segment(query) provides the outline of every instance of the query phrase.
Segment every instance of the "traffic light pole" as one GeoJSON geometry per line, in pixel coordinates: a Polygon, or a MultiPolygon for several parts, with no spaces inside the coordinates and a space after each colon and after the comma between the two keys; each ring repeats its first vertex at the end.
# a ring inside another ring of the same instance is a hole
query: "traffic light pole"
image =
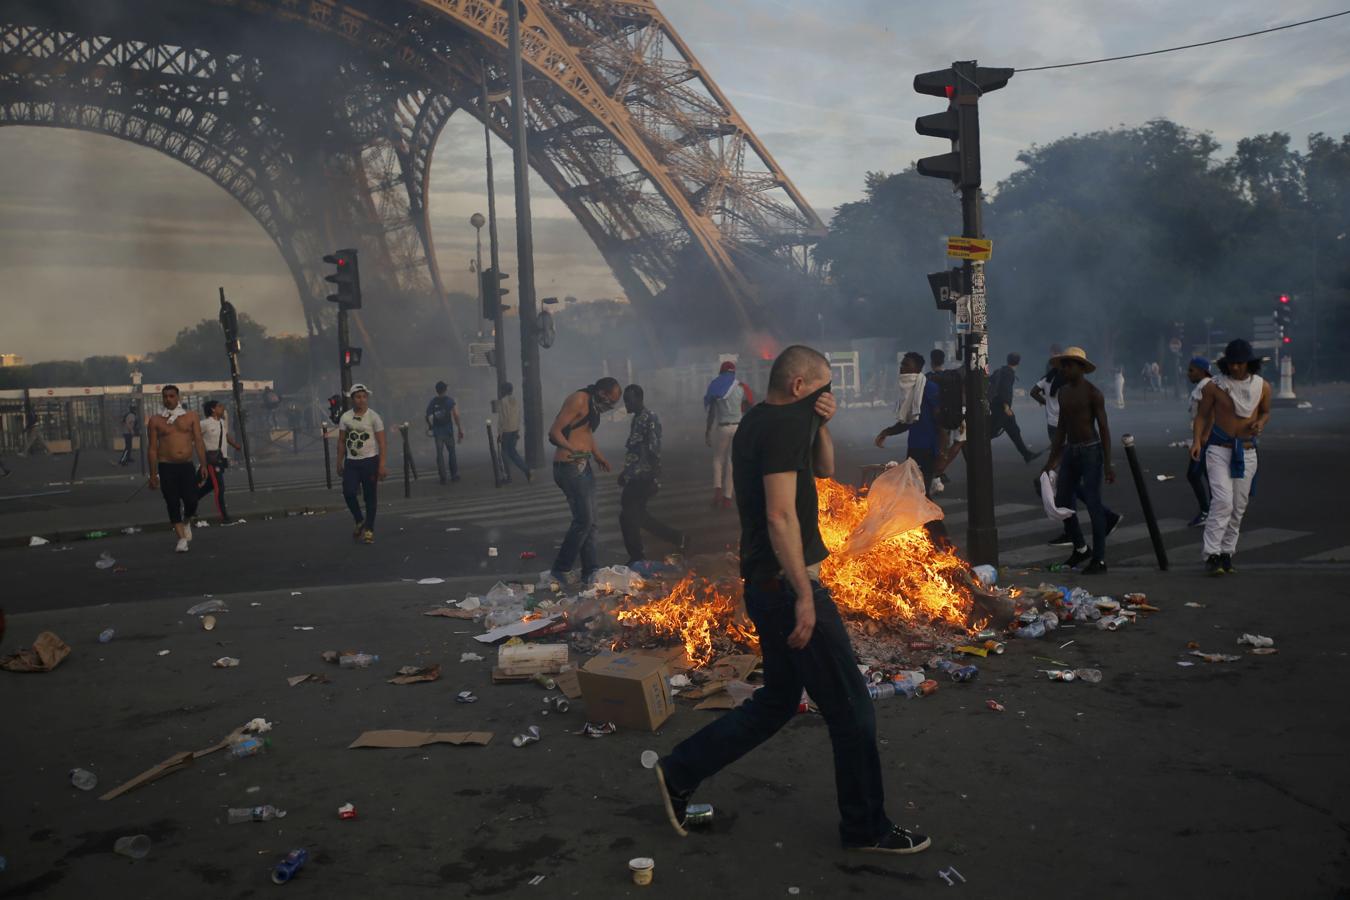
{"type": "Polygon", "coordinates": [[[537,468],[544,463],[542,392],[539,346],[535,332],[536,309],[530,201],[528,181],[529,163],[520,35],[520,0],[508,0],[509,18],[510,81],[512,102],[518,275],[519,292],[518,311],[520,320],[523,402],[526,460],[530,468],[537,468]]]}
{"type": "MultiPolygon", "coordinates": [[[[486,60],[482,68],[482,105],[484,120],[485,157],[487,188],[490,262],[493,273],[500,273],[494,175],[491,142],[491,130],[488,123],[488,113],[490,106],[486,60]]],[[[497,398],[503,397],[503,386],[508,380],[502,303],[499,296],[494,306],[494,366],[497,389],[497,398]]],[[[480,258],[478,277],[481,293],[484,288],[480,258]]]]}
{"type": "Polygon", "coordinates": [[[350,334],[347,308],[339,307],[337,315],[338,344],[342,402],[343,412],[350,408],[350,390],[353,382],[351,368],[348,362],[347,351],[350,346],[350,334]]]}
{"type": "Polygon", "coordinates": [[[241,347],[238,341],[237,323],[233,306],[228,303],[222,285],[219,289],[219,297],[221,308],[221,320],[226,333],[226,348],[229,361],[235,410],[243,451],[245,467],[250,493],[255,491],[254,477],[251,464],[251,456],[242,397],[242,385],[238,361],[238,357],[241,347]]]}
{"type": "MultiPolygon", "coordinates": [[[[988,363],[987,304],[985,290],[984,262],[965,260],[964,273],[969,290],[971,329],[964,337],[964,351],[967,443],[965,449],[968,491],[967,550],[971,563],[998,566],[998,538],[993,506],[992,450],[990,434],[986,370],[988,363]]],[[[980,188],[967,187],[962,190],[963,237],[983,238],[980,205],[980,188]]]]}

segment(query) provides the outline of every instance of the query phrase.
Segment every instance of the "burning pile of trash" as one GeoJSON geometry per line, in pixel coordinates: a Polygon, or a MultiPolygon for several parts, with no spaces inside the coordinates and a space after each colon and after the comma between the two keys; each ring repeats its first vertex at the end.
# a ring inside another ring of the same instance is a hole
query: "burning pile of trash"
{"type": "MultiPolygon", "coordinates": [[[[951,547],[937,544],[921,524],[941,517],[941,510],[925,498],[917,468],[911,463],[889,469],[866,491],[858,491],[831,480],[818,479],[821,535],[830,554],[821,567],[821,581],[829,588],[862,657],[889,662],[908,655],[908,643],[951,643],[954,636],[980,631],[989,615],[976,606],[974,581],[966,564],[951,547]]],[[[671,587],[635,591],[614,610],[614,648],[680,643],[694,668],[705,666],[724,654],[758,650],[753,625],[740,609],[740,585],[734,577],[710,578],[690,572],[671,587]]]]}

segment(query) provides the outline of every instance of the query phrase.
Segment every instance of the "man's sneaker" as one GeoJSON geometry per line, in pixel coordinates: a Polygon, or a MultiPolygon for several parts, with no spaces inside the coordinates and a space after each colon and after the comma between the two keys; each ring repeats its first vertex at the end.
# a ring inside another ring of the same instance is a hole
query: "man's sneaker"
{"type": "Polygon", "coordinates": [[[1118,513],[1112,513],[1112,517],[1108,522],[1106,530],[1106,535],[1109,536],[1115,531],[1123,519],[1123,515],[1118,513]]]}
{"type": "Polygon", "coordinates": [[[1210,576],[1220,576],[1224,574],[1224,570],[1222,560],[1219,554],[1212,554],[1207,557],[1205,564],[1205,573],[1210,576]]]}
{"type": "Polygon", "coordinates": [[[920,852],[927,849],[931,846],[931,839],[927,836],[893,825],[890,831],[876,843],[871,845],[845,845],[845,849],[867,852],[887,853],[898,855],[906,855],[920,852]]]}
{"type": "Polygon", "coordinates": [[[1073,547],[1073,538],[1067,532],[1062,530],[1060,534],[1046,543],[1050,546],[1062,546],[1073,547]]]}
{"type": "Polygon", "coordinates": [[[361,542],[364,544],[373,544],[375,541],[375,536],[373,530],[369,529],[363,529],[361,536],[361,542]]]}
{"type": "Polygon", "coordinates": [[[1086,567],[1082,569],[1080,574],[1086,575],[1107,574],[1107,565],[1102,560],[1092,560],[1086,567]]]}
{"type": "Polygon", "coordinates": [[[1085,546],[1081,548],[1075,548],[1073,552],[1063,565],[1067,568],[1074,568],[1091,559],[1091,548],[1085,546]]]}
{"type": "Polygon", "coordinates": [[[1234,573],[1235,571],[1232,561],[1231,554],[1223,553],[1220,556],[1220,561],[1222,568],[1225,573],[1234,573]]]}
{"type": "Polygon", "coordinates": [[[1188,522],[1188,527],[1194,528],[1203,526],[1207,521],[1207,512],[1199,512],[1193,519],[1188,522]]]}
{"type": "Polygon", "coordinates": [[[175,548],[175,552],[180,553],[185,553],[189,552],[190,548],[188,540],[184,538],[180,538],[177,542],[175,548]]]}
{"type": "Polygon", "coordinates": [[[941,493],[945,490],[945,486],[940,478],[933,478],[930,483],[930,494],[936,494],[941,493]]]}
{"type": "Polygon", "coordinates": [[[357,542],[361,541],[364,535],[364,525],[358,522],[353,533],[353,540],[357,542]]]}
{"type": "Polygon", "coordinates": [[[671,826],[679,836],[684,837],[689,833],[685,828],[686,812],[689,800],[691,794],[677,794],[670,789],[665,780],[662,764],[658,761],[653,768],[659,785],[663,806],[671,826]]]}

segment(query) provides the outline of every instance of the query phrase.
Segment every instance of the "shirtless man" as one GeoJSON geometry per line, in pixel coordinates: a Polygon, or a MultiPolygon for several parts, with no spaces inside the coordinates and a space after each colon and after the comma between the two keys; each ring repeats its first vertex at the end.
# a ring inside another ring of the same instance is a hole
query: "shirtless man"
{"type": "Polygon", "coordinates": [[[1263,431],[1271,413],[1271,387],[1258,374],[1261,362],[1246,340],[1236,339],[1228,344],[1218,364],[1220,374],[1204,386],[1193,423],[1192,461],[1204,459],[1211,495],[1208,517],[1205,522],[1203,549],[1206,573],[1215,576],[1233,572],[1232,558],[1258,466],[1257,439],[1263,431]],[[1243,452],[1234,452],[1239,444],[1243,452]]]}
{"type": "Polygon", "coordinates": [[[623,394],[618,380],[606,376],[593,384],[570,394],[563,404],[549,431],[549,440],[556,448],[553,463],[554,480],[567,498],[572,520],[551,570],[552,578],[563,584],[580,553],[583,580],[588,580],[598,568],[595,543],[596,523],[595,481],[590,462],[592,457],[603,472],[610,472],[611,466],[595,445],[594,432],[599,425],[601,414],[614,408],[623,394]]]}
{"type": "Polygon", "coordinates": [[[1056,506],[1076,510],[1075,497],[1083,499],[1090,515],[1094,539],[1089,548],[1076,515],[1065,520],[1065,528],[1073,542],[1073,552],[1064,565],[1072,568],[1090,560],[1081,574],[1102,574],[1108,571],[1104,560],[1106,538],[1122,518],[1106,507],[1101,497],[1103,473],[1107,484],[1114,484],[1115,474],[1111,461],[1110,435],[1102,392],[1083,377],[1096,369],[1081,348],[1070,347],[1050,361],[1062,372],[1064,381],[1058,392],[1059,416],[1052,448],[1044,472],[1058,470],[1056,485],[1056,506]]]}
{"type": "Polygon", "coordinates": [[[207,455],[198,415],[180,406],[180,390],[174,385],[165,385],[162,390],[163,409],[148,419],[146,426],[148,437],[149,488],[161,490],[167,506],[169,518],[178,537],[175,552],[187,553],[192,539],[191,520],[196,512],[201,486],[206,480],[198,477],[198,465],[206,467],[207,455]]]}

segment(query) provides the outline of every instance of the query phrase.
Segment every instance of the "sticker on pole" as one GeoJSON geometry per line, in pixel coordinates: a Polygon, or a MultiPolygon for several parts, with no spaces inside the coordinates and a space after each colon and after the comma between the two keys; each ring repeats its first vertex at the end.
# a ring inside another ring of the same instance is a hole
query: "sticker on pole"
{"type": "Polygon", "coordinates": [[[990,259],[992,251],[992,240],[962,237],[947,237],[947,256],[953,258],[985,261],[990,259]]]}

